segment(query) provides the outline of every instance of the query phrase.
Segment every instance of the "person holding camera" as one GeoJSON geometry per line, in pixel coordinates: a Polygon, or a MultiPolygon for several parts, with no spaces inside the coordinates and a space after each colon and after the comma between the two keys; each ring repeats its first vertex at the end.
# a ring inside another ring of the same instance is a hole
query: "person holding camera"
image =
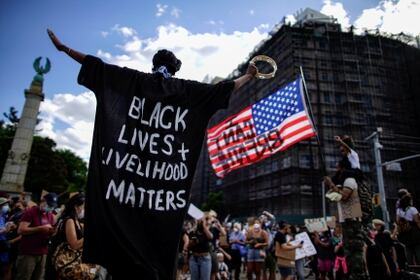
{"type": "Polygon", "coordinates": [[[48,193],[42,197],[39,206],[35,206],[26,210],[22,217],[18,230],[18,234],[22,236],[19,248],[19,254],[17,258],[17,273],[16,278],[17,280],[44,279],[45,268],[48,250],[48,244],[51,237],[55,231],[53,226],[54,222],[53,210],[57,207],[57,202],[58,196],[54,193],[48,193]]]}
{"type": "Polygon", "coordinates": [[[189,243],[189,248],[191,252],[191,256],[189,260],[189,265],[191,276],[191,280],[210,280],[211,270],[211,257],[210,253],[211,249],[211,240],[213,239],[213,235],[210,230],[212,220],[212,216],[206,215],[200,220],[198,220],[196,229],[192,232],[191,237],[189,243]]]}

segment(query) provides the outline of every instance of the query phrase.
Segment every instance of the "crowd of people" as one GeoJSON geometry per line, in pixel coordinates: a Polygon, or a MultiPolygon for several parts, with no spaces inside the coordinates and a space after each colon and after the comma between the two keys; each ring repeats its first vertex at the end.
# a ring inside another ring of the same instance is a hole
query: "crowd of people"
{"type": "MultiPolygon", "coordinates": [[[[349,256],[355,251],[347,251],[348,244],[344,244],[343,229],[342,223],[336,223],[335,227],[331,228],[322,232],[309,232],[304,225],[292,225],[283,220],[277,221],[271,213],[265,212],[259,217],[250,218],[245,222],[232,221],[224,223],[220,223],[215,212],[210,210],[201,220],[186,220],[179,251],[178,272],[178,279],[190,279],[194,280],[211,279],[240,279],[241,273],[246,275],[247,279],[264,279],[273,280],[279,278],[283,280],[296,279],[302,280],[312,274],[315,279],[362,279],[352,277],[351,272],[355,270],[354,266],[360,266],[349,256]],[[293,243],[295,235],[303,232],[307,232],[313,245],[316,249],[316,254],[311,256],[295,260],[295,251],[304,245],[293,243]],[[288,258],[289,254],[293,256],[293,260],[288,258]]],[[[366,228],[366,236],[361,237],[363,240],[362,269],[366,275],[366,279],[405,279],[409,265],[419,264],[414,248],[407,246],[399,240],[400,228],[397,222],[391,224],[390,230],[386,230],[384,222],[379,219],[374,219],[366,228]]],[[[355,239],[345,242],[353,243],[355,239]]],[[[355,273],[360,273],[357,267],[355,273]]]]}
{"type": "MultiPolygon", "coordinates": [[[[245,273],[248,280],[276,280],[279,272],[281,280],[304,279],[310,271],[316,279],[408,279],[408,265],[420,265],[420,216],[413,204],[412,196],[407,189],[399,188],[395,223],[390,224],[388,231],[384,222],[378,219],[367,219],[361,196],[362,176],[357,156],[350,137],[336,137],[343,158],[338,164],[335,176],[325,178],[325,184],[330,188],[326,196],[337,203],[338,222],[330,227],[319,232],[311,230],[304,225],[292,225],[283,220],[277,220],[273,214],[265,211],[258,217],[251,217],[246,221],[227,220],[220,222],[215,211],[206,212],[201,219],[186,220],[180,242],[177,279],[206,280],[216,280],[240,279],[241,273],[245,273]],[[296,236],[303,232],[307,233],[317,253],[304,257],[296,258],[296,252],[306,244],[293,242],[296,236]]],[[[108,277],[105,269],[97,265],[82,263],[81,256],[83,245],[84,195],[80,193],[72,194],[62,207],[58,207],[58,196],[53,193],[44,194],[39,203],[27,202],[23,196],[14,197],[0,196],[0,279],[28,280],[33,279],[104,279],[108,277]]]]}
{"type": "MultiPolygon", "coordinates": [[[[219,222],[216,211],[209,211],[199,220],[186,220],[179,248],[178,271],[177,278],[197,280],[206,279],[218,280],[239,279],[242,272],[249,279],[262,279],[267,280],[282,279],[305,279],[310,273],[317,279],[351,279],[351,272],[358,266],[350,256],[354,251],[347,251],[348,245],[358,239],[345,240],[343,233],[343,223],[338,222],[334,227],[322,232],[309,232],[305,225],[291,225],[283,220],[277,221],[275,216],[265,210],[259,217],[248,218],[246,222],[232,221],[219,222]],[[304,245],[293,243],[295,236],[306,231],[316,249],[315,255],[295,260],[295,251],[304,245]]],[[[64,207],[57,208],[57,195],[50,193],[43,196],[39,204],[28,203],[21,197],[6,198],[0,196],[0,247],[1,279],[92,279],[105,276],[104,269],[96,265],[84,264],[79,259],[76,265],[61,268],[67,262],[66,257],[74,257],[65,253],[67,246],[74,252],[81,252],[83,243],[84,194],[76,194],[67,200],[64,207]]],[[[400,275],[408,269],[408,265],[420,264],[418,242],[418,213],[416,208],[412,206],[411,194],[405,189],[400,189],[398,193],[400,198],[397,203],[396,222],[391,224],[390,229],[386,230],[383,220],[375,219],[365,228],[366,236],[362,236],[363,244],[362,266],[366,273],[366,279],[405,279],[400,275]]]]}
{"type": "Polygon", "coordinates": [[[106,277],[106,271],[98,266],[82,263],[81,256],[83,248],[83,225],[85,196],[81,193],[74,193],[62,206],[58,207],[58,197],[54,192],[43,195],[38,205],[31,201],[26,201],[24,195],[9,198],[5,193],[0,198],[0,279],[12,280],[71,279],[96,279],[106,277]]]}

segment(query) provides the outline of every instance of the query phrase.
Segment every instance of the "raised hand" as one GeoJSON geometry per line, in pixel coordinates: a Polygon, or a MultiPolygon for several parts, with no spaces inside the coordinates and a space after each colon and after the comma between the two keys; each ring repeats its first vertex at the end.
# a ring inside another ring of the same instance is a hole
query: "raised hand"
{"type": "Polygon", "coordinates": [[[61,43],[61,42],[56,36],[50,29],[47,29],[47,32],[49,37],[54,45],[57,49],[57,50],[61,51],[65,51],[66,48],[64,44],[61,43]]]}
{"type": "Polygon", "coordinates": [[[257,71],[258,71],[256,66],[254,65],[256,64],[250,63],[248,66],[246,73],[246,74],[250,74],[253,77],[255,77],[256,73],[257,75],[257,71]]]}

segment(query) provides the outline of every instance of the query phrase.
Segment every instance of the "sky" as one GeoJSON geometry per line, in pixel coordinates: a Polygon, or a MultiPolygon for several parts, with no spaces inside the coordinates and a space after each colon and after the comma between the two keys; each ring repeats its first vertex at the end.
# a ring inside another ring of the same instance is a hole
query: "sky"
{"type": "Polygon", "coordinates": [[[291,21],[298,10],[308,7],[338,19],[344,29],[353,24],[358,32],[379,28],[381,31],[396,34],[402,32],[414,35],[420,35],[420,24],[415,24],[420,14],[420,0],[344,0],[340,1],[324,0],[299,0],[291,1],[277,0],[255,1],[248,0],[236,1],[196,1],[88,0],[59,1],[55,0],[0,0],[0,60],[4,66],[0,68],[0,113],[7,112],[12,105],[21,113],[24,102],[24,90],[28,88],[35,73],[32,64],[36,57],[48,57],[52,64],[51,71],[45,75],[44,88],[45,100],[41,104],[41,122],[37,128],[37,134],[50,137],[57,142],[57,147],[70,149],[87,161],[89,157],[96,102],[93,93],[76,82],[80,66],[64,54],[57,51],[50,42],[46,32],[47,27],[52,29],[60,40],[68,46],[84,53],[98,56],[107,62],[150,72],[153,54],[158,50],[164,48],[172,50],[183,63],[177,77],[201,81],[217,76],[225,77],[235,69],[284,17],[291,21]]]}

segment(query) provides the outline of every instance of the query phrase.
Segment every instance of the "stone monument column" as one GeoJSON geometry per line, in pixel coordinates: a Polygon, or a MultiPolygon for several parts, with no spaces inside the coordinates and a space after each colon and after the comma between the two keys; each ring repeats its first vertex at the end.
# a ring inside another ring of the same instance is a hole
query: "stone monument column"
{"type": "Polygon", "coordinates": [[[33,136],[37,120],[40,104],[44,100],[43,87],[43,74],[49,72],[51,65],[48,57],[45,67],[40,67],[41,56],[34,60],[34,68],[37,73],[34,77],[29,89],[25,89],[25,103],[23,109],[12,144],[2,175],[0,183],[0,190],[10,193],[19,193],[24,191],[24,183],[28,165],[31,148],[33,140],[33,136]]]}

